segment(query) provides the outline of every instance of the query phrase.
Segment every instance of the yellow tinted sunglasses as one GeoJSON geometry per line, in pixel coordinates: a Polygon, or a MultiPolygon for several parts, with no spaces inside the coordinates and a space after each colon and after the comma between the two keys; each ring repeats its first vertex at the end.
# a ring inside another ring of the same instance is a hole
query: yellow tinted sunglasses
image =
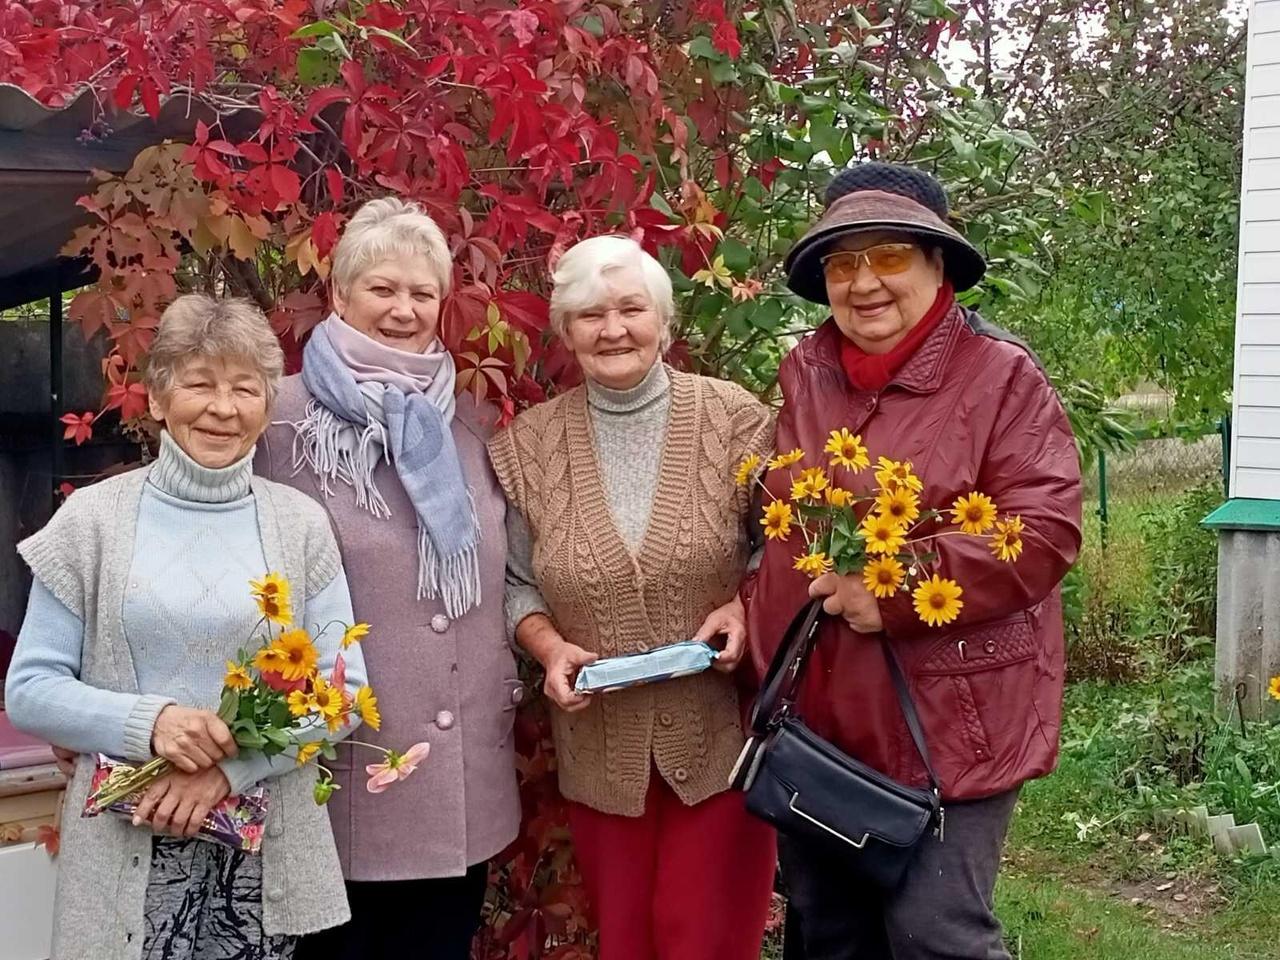
{"type": "Polygon", "coordinates": [[[860,262],[865,260],[868,266],[877,277],[889,276],[905,272],[911,265],[916,246],[910,243],[886,243],[855,251],[837,251],[821,257],[825,278],[830,282],[850,282],[856,277],[860,262]]]}

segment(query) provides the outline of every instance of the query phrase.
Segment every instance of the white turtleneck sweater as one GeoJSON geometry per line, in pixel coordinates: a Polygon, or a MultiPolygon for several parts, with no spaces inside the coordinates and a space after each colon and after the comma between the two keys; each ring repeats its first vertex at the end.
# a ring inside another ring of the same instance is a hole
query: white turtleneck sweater
{"type": "MultiPolygon", "coordinates": [[[[170,703],[216,710],[228,661],[250,647],[260,615],[249,591],[249,581],[268,573],[259,533],[257,511],[250,484],[253,453],[226,468],[210,469],[195,463],[164,431],[160,453],[143,489],[123,611],[124,628],[140,693],[128,694],[94,688],[79,680],[85,625],[36,579],[6,682],[6,708],[20,726],[55,744],[81,752],[141,760],[151,754],[151,732],[159,712],[170,703]]],[[[341,572],[300,610],[302,598],[294,598],[301,625],[315,629],[335,621],[348,625],[354,620],[345,572],[341,572]]],[[[233,792],[295,767],[291,758],[250,754],[221,762],[233,792]]],[[[341,628],[332,626],[316,639],[322,673],[331,671],[340,642],[341,628]]],[[[343,652],[350,692],[366,682],[363,657],[357,645],[343,652]]]]}

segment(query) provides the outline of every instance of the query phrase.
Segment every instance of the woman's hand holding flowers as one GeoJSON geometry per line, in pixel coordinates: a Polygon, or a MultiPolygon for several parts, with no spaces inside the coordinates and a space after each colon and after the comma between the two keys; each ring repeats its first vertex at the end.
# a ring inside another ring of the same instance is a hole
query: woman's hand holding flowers
{"type": "Polygon", "coordinates": [[[711,665],[720,672],[731,672],[737,667],[744,653],[746,637],[745,608],[739,596],[735,595],[730,601],[710,613],[692,639],[697,641],[710,642],[716,635],[723,635],[726,639],[725,645],[711,665]]]}
{"type": "Polygon", "coordinates": [[[813,580],[809,586],[809,594],[811,598],[825,597],[823,608],[826,613],[843,618],[853,631],[865,634],[876,633],[884,629],[878,602],[864,584],[862,574],[848,574],[844,575],[828,572],[813,580]]]}
{"type": "Polygon", "coordinates": [[[209,812],[229,794],[230,786],[220,767],[213,766],[194,773],[172,772],[150,786],[134,812],[132,822],[135,827],[147,822],[155,832],[169,834],[176,837],[192,837],[197,833],[209,812]]]}
{"type": "Polygon", "coordinates": [[[152,748],[155,754],[167,760],[180,770],[189,773],[209,768],[224,758],[235,756],[238,750],[236,742],[226,723],[213,711],[186,707],[170,704],[162,709],[157,717],[152,734],[152,748]]]}

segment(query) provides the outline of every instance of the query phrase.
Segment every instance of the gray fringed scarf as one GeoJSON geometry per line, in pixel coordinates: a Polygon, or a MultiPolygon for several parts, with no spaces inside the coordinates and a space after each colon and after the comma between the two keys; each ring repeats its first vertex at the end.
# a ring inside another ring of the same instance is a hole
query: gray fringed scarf
{"type": "Polygon", "coordinates": [[[455,370],[451,355],[437,341],[423,355],[409,354],[374,341],[332,314],[313,333],[304,350],[302,379],[314,400],[308,404],[305,420],[295,425],[294,466],[307,465],[319,475],[325,495],[331,495],[334,479],[353,486],[357,504],[381,519],[391,514],[373,479],[374,468],[383,457],[393,464],[417,515],[419,566],[417,598],[442,598],[449,616],[458,617],[481,601],[478,550],[480,531],[473,500],[461,469],[450,426],[454,410],[455,370]]]}

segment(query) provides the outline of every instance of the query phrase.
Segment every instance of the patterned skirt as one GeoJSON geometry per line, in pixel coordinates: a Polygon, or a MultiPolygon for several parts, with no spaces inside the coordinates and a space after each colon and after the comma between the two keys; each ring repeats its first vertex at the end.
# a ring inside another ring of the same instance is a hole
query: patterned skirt
{"type": "Polygon", "coordinates": [[[292,960],[296,937],[264,935],[262,924],[262,858],[202,840],[158,836],[154,838],[145,909],[146,931],[142,960],[292,960]]]}

